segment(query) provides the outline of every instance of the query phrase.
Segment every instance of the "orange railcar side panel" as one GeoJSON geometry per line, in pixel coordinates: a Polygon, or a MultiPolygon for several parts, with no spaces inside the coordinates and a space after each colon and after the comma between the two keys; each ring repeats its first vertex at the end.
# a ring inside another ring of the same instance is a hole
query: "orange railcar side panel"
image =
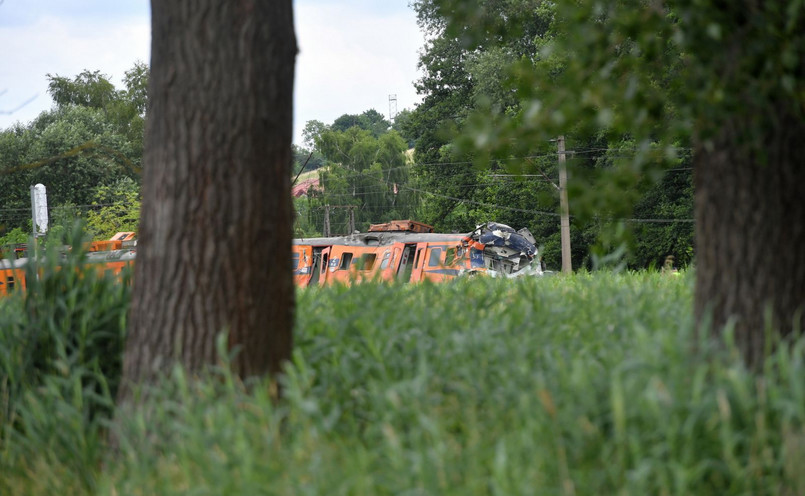
{"type": "Polygon", "coordinates": [[[422,259],[420,262],[423,266],[423,278],[435,282],[441,282],[452,279],[460,275],[466,270],[470,268],[468,254],[468,250],[459,243],[429,243],[426,250],[422,254],[422,259]]]}
{"type": "Polygon", "coordinates": [[[406,243],[402,241],[380,246],[363,246],[351,244],[337,244],[316,246],[299,244],[293,246],[293,267],[295,284],[301,288],[314,284],[325,285],[333,283],[348,284],[369,280],[416,282],[424,280],[440,282],[452,279],[470,269],[469,246],[462,240],[447,240],[443,241],[406,243]]]}
{"type": "Polygon", "coordinates": [[[0,297],[8,295],[17,290],[24,290],[26,287],[26,281],[25,270],[21,268],[8,268],[4,269],[0,269],[0,297]]]}

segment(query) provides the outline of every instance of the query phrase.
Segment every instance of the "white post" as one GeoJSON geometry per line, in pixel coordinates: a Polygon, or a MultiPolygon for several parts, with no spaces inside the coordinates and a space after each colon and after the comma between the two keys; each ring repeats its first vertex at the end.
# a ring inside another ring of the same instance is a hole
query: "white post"
{"type": "Polygon", "coordinates": [[[33,233],[35,237],[44,235],[47,231],[48,227],[48,221],[47,204],[46,189],[44,185],[40,183],[30,187],[32,208],[33,233]]]}

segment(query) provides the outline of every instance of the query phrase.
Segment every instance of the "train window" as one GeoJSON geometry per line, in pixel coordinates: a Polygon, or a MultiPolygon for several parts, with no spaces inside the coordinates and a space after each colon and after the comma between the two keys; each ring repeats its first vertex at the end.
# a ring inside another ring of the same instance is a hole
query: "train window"
{"type": "Polygon", "coordinates": [[[13,276],[7,276],[6,280],[7,290],[9,292],[14,290],[15,283],[14,278],[13,276]]]}
{"type": "Polygon", "coordinates": [[[358,269],[367,271],[372,269],[376,258],[376,254],[372,253],[368,253],[361,256],[359,260],[358,269]]]}
{"type": "Polygon", "coordinates": [[[386,251],[384,254],[381,265],[380,270],[384,270],[388,267],[390,259],[391,253],[390,251],[386,251]]]}
{"type": "Polygon", "coordinates": [[[436,267],[441,265],[440,260],[442,248],[433,248],[430,253],[428,264],[429,267],[436,267]]]}
{"type": "Polygon", "coordinates": [[[445,265],[447,266],[451,265],[454,261],[456,257],[456,248],[448,248],[446,252],[445,261],[445,265]]]}
{"type": "Polygon", "coordinates": [[[292,269],[296,269],[298,266],[299,261],[300,257],[299,253],[293,253],[292,260],[292,269]]]}
{"type": "Polygon", "coordinates": [[[353,257],[353,253],[344,253],[342,254],[341,263],[339,269],[340,270],[348,270],[351,263],[353,257]]]}

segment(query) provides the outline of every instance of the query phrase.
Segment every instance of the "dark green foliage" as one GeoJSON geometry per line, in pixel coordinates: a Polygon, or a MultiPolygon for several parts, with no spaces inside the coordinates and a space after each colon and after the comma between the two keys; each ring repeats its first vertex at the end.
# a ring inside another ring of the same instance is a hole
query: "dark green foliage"
{"type": "Polygon", "coordinates": [[[94,239],[111,239],[116,233],[126,231],[137,232],[139,223],[140,209],[140,193],[139,184],[127,177],[123,177],[111,185],[98,187],[92,202],[92,208],[86,212],[86,229],[94,239]]]}
{"type": "MultiPolygon", "coordinates": [[[[152,391],[148,405],[137,412],[117,412],[117,451],[103,453],[100,432],[82,402],[100,402],[86,386],[88,365],[63,367],[64,359],[16,399],[17,427],[2,440],[0,489],[7,494],[49,494],[65,488],[72,494],[390,494],[524,494],[538,488],[546,494],[800,494],[805,488],[801,472],[805,426],[805,341],[794,340],[779,347],[759,375],[745,370],[730,344],[716,348],[706,337],[694,338],[691,310],[692,274],[602,273],[517,280],[469,279],[446,284],[341,286],[300,291],[294,360],[285,371],[283,401],[273,402],[268,380],[243,385],[226,370],[227,356],[219,368],[193,378],[178,370],[152,391]]],[[[30,317],[18,307],[16,312],[3,312],[4,323],[23,326],[30,317]]],[[[85,293],[94,303],[63,302],[80,308],[104,306],[102,298],[85,293]]],[[[38,306],[37,323],[59,311],[38,306]]],[[[4,311],[21,303],[5,302],[4,311]]]]}
{"type": "Polygon", "coordinates": [[[301,172],[308,172],[319,169],[321,167],[325,164],[325,159],[320,153],[312,149],[301,147],[296,145],[292,145],[293,157],[294,161],[292,169],[292,173],[294,177],[301,172]]]}
{"type": "MultiPolygon", "coordinates": [[[[0,250],[4,250],[12,245],[24,243],[28,240],[28,233],[31,229],[24,230],[18,227],[13,229],[4,231],[4,235],[0,237],[0,250]]],[[[0,258],[5,258],[11,256],[4,251],[0,254],[0,258]]]]}
{"type": "Polygon", "coordinates": [[[142,150],[119,134],[107,120],[103,111],[87,107],[70,106],[42,114],[26,128],[16,128],[2,133],[3,145],[0,150],[15,153],[3,157],[0,179],[4,192],[3,201],[4,207],[30,207],[30,193],[27,186],[41,182],[47,187],[49,205],[56,205],[69,202],[82,205],[88,204],[95,186],[113,181],[122,176],[137,177],[135,172],[142,150]]]}
{"type": "Polygon", "coordinates": [[[334,131],[346,131],[353,127],[356,127],[370,132],[373,137],[377,138],[388,131],[391,126],[390,122],[381,114],[374,109],[370,109],[358,115],[345,114],[337,118],[329,128],[334,131]]]}
{"type": "Polygon", "coordinates": [[[62,482],[68,487],[90,489],[94,483],[94,467],[102,452],[105,421],[112,416],[115,394],[119,383],[130,288],[127,272],[122,282],[99,271],[97,266],[85,263],[80,230],[72,233],[73,246],[70,252],[50,250],[26,267],[27,289],[0,301],[0,415],[0,470],[6,478],[0,478],[0,494],[17,493],[5,485],[10,480],[35,480],[40,470],[68,470],[73,474],[62,482]]]}
{"type": "Polygon", "coordinates": [[[644,194],[637,202],[634,209],[634,217],[646,219],[692,219],[688,222],[640,222],[633,226],[634,236],[639,242],[635,244],[629,258],[630,265],[642,268],[653,266],[660,267],[667,256],[675,256],[676,266],[685,267],[693,262],[694,228],[693,222],[692,185],[692,167],[684,167],[668,171],[658,183],[644,194]]]}
{"type": "Polygon", "coordinates": [[[73,79],[51,75],[50,92],[56,104],[54,108],[41,114],[28,125],[17,124],[8,129],[0,131],[0,192],[0,236],[17,227],[24,227],[30,219],[30,197],[29,186],[39,183],[46,185],[49,207],[71,204],[86,209],[96,195],[96,188],[112,185],[126,177],[138,184],[143,150],[143,134],[147,69],[144,64],[139,63],[126,73],[125,89],[116,91],[106,77],[98,72],[84,71],[73,79]]]}
{"type": "Polygon", "coordinates": [[[759,149],[769,145],[756,139],[763,136],[769,121],[774,122],[781,106],[801,120],[805,115],[805,4],[796,0],[769,2],[724,2],[712,0],[676,0],[674,4],[673,35],[684,54],[685,69],[681,74],[683,78],[679,83],[680,109],[704,140],[708,140],[725,124],[736,116],[746,116],[751,124],[742,138],[746,146],[759,149]]]}
{"type": "Polygon", "coordinates": [[[317,120],[308,120],[305,124],[302,134],[303,138],[303,143],[306,148],[314,148],[316,138],[329,127],[322,122],[317,120]]]}
{"type": "Polygon", "coordinates": [[[125,72],[124,82],[125,88],[124,95],[120,99],[128,102],[133,111],[142,116],[145,114],[147,103],[147,92],[149,72],[148,66],[142,62],[136,62],[132,69],[125,72]]]}
{"type": "MultiPolygon", "coordinates": [[[[440,231],[468,231],[478,224],[490,220],[507,223],[517,228],[527,227],[536,234],[539,244],[552,244],[551,238],[558,234],[558,200],[549,181],[557,182],[555,148],[548,142],[531,142],[518,157],[537,157],[528,161],[503,159],[492,164],[488,173],[472,165],[480,161],[483,151],[461,149],[449,144],[475,109],[493,107],[502,112],[517,112],[520,104],[510,86],[509,66],[522,57],[533,59],[542,36],[547,35],[552,14],[550,6],[538,2],[522,1],[457,2],[448,6],[432,1],[419,1],[414,4],[421,27],[433,35],[423,50],[419,63],[424,75],[416,84],[423,101],[403,122],[408,135],[416,139],[415,169],[423,195],[422,220],[432,224],[440,231]],[[457,15],[462,12],[468,16],[461,27],[457,21],[450,29],[447,11],[457,15]],[[533,176],[518,181],[511,175],[525,174],[533,176]]],[[[485,136],[476,143],[481,150],[493,140],[485,136]]],[[[554,264],[553,255],[549,249],[548,263],[554,264]]]]}
{"type": "Polygon", "coordinates": [[[279,405],[270,402],[266,382],[244,386],[220,370],[198,382],[177,370],[148,415],[127,417],[123,455],[104,477],[106,491],[181,494],[190,488],[205,493],[258,493],[267,486],[277,493],[346,494],[529,494],[536,488],[544,494],[797,494],[805,488],[800,470],[805,402],[799,378],[805,371],[805,341],[777,351],[761,378],[745,371],[734,355],[700,340],[694,350],[690,275],[600,274],[512,281],[479,279],[441,285],[336,287],[301,291],[296,355],[285,379],[285,400],[279,405]]]}
{"type": "Polygon", "coordinates": [[[670,164],[677,164],[690,140],[689,122],[677,110],[681,54],[672,40],[674,15],[641,2],[545,2],[525,0],[421,0],[414,4],[421,25],[432,35],[419,60],[425,76],[417,83],[424,100],[407,121],[417,139],[417,172],[430,195],[423,196],[425,219],[443,230],[486,220],[483,216],[501,215],[504,205],[521,211],[500,217],[530,228],[545,247],[547,258],[552,265],[558,240],[558,221],[544,214],[559,211],[555,190],[534,185],[519,189],[480,180],[478,169],[503,169],[512,174],[542,175],[557,184],[555,137],[567,136],[571,225],[574,266],[592,266],[590,254],[619,249],[625,241],[633,250],[628,263],[635,268],[650,265],[661,250],[690,254],[690,220],[693,202],[690,188],[659,193],[653,186],[670,164]],[[676,241],[656,242],[657,229],[643,229],[644,219],[667,221],[661,237],[680,236],[676,241]],[[466,207],[479,198],[499,208],[466,207]],[[583,27],[582,19],[591,20],[590,28],[583,27]]]}
{"type": "Polygon", "coordinates": [[[409,150],[410,149],[414,148],[416,140],[416,128],[412,120],[412,111],[408,109],[401,109],[396,115],[392,124],[392,129],[398,132],[408,145],[409,150]]]}
{"type": "Polygon", "coordinates": [[[321,212],[318,207],[318,202],[314,202],[308,195],[293,199],[296,217],[294,223],[294,238],[304,238],[320,236],[322,228],[321,222],[321,212]]]}
{"type": "Polygon", "coordinates": [[[73,105],[102,109],[116,98],[114,86],[109,82],[107,76],[103,75],[98,71],[93,72],[86,70],[71,80],[69,78],[48,74],[49,84],[47,89],[58,107],[63,107],[73,105]]]}
{"type": "Polygon", "coordinates": [[[333,234],[348,234],[349,207],[353,208],[356,229],[365,231],[370,224],[412,217],[416,204],[416,193],[407,186],[410,180],[406,143],[396,131],[388,131],[376,137],[370,131],[357,126],[350,127],[345,131],[338,131],[334,126],[323,131],[316,139],[316,149],[327,161],[327,167],[318,172],[323,190],[311,194],[307,212],[311,215],[315,213],[316,221],[309,222],[321,229],[325,205],[331,205],[330,220],[333,234]]]}

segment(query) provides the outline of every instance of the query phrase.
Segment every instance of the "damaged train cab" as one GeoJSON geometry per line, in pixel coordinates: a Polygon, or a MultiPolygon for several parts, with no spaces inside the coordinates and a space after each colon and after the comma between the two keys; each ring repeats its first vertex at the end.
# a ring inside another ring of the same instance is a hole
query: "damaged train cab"
{"type": "Polygon", "coordinates": [[[369,232],[337,237],[294,239],[292,264],[295,284],[301,287],[330,284],[336,282],[348,284],[365,280],[379,280],[409,282],[428,280],[436,282],[452,279],[458,276],[483,273],[492,276],[516,277],[526,275],[541,275],[542,271],[534,239],[527,229],[516,231],[507,225],[491,222],[480,225],[472,232],[465,234],[434,234],[432,227],[415,221],[406,220],[372,225],[369,232]]]}

